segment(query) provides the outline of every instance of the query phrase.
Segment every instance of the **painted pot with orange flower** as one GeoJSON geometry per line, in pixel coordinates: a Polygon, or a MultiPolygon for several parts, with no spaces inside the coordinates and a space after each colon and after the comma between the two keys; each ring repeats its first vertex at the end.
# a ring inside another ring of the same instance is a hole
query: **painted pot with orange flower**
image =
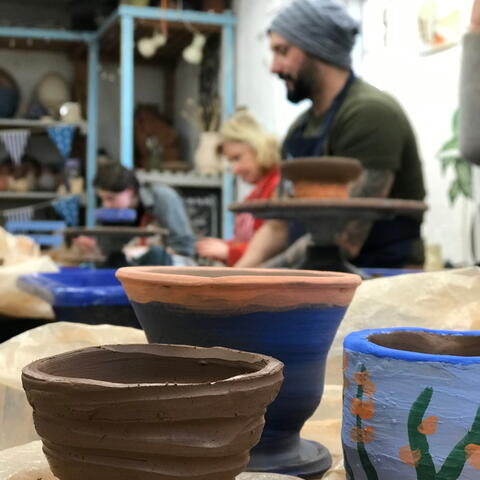
{"type": "Polygon", "coordinates": [[[344,399],[342,439],[347,480],[478,480],[480,476],[480,331],[444,331],[415,328],[393,328],[355,332],[346,337],[344,344],[344,399]]]}

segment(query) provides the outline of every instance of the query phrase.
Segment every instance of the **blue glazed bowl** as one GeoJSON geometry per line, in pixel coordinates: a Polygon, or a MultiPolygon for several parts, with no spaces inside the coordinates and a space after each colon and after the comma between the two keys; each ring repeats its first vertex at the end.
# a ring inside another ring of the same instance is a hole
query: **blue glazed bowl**
{"type": "Polygon", "coordinates": [[[18,92],[15,88],[9,87],[4,87],[0,86],[0,118],[10,118],[14,116],[18,108],[19,98],[18,92]]]}
{"type": "Polygon", "coordinates": [[[122,286],[115,276],[115,270],[107,269],[96,270],[72,268],[55,273],[39,273],[20,276],[17,280],[17,285],[20,290],[42,299],[51,304],[57,321],[77,322],[89,324],[109,324],[139,328],[138,322],[122,286]]]}
{"type": "Polygon", "coordinates": [[[103,208],[102,208],[95,209],[95,214],[96,220],[105,223],[111,223],[115,224],[126,223],[134,223],[137,219],[137,211],[134,209],[103,208]]]}
{"type": "Polygon", "coordinates": [[[129,267],[118,270],[117,274],[133,306],[138,319],[150,342],[169,343],[203,346],[220,346],[269,355],[283,361],[285,379],[279,395],[267,411],[265,428],[260,442],[252,451],[249,470],[297,475],[314,475],[325,471],[331,466],[331,459],[327,449],[318,443],[301,439],[299,433],[304,423],[318,407],[323,393],[326,357],[338,327],[360,281],[359,276],[340,273],[258,269],[149,267],[129,267]]]}

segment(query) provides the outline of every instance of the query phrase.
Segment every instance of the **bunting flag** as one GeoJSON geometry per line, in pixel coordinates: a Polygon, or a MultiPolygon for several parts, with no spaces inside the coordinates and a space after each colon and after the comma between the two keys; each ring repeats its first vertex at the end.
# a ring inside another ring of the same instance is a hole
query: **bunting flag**
{"type": "Polygon", "coordinates": [[[49,136],[54,143],[64,159],[68,158],[70,154],[72,146],[73,138],[76,127],[75,125],[64,125],[60,126],[52,126],[47,129],[49,136]]]}
{"type": "Polygon", "coordinates": [[[30,130],[21,130],[15,129],[13,130],[4,130],[0,131],[0,137],[2,140],[8,153],[15,165],[19,165],[22,157],[24,153],[30,134],[30,130]]]}
{"type": "Polygon", "coordinates": [[[34,212],[34,208],[30,206],[26,206],[28,207],[23,207],[6,210],[2,213],[4,217],[7,221],[28,221],[32,220],[34,212]]]}
{"type": "Polygon", "coordinates": [[[66,197],[56,200],[52,204],[56,211],[64,220],[69,227],[73,227],[78,226],[79,220],[79,197],[75,195],[73,196],[66,197]]]}

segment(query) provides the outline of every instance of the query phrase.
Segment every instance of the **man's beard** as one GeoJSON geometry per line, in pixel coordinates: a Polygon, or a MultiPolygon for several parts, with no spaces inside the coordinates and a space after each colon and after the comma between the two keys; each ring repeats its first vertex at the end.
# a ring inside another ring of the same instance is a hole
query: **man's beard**
{"type": "Polygon", "coordinates": [[[281,74],[278,75],[281,79],[290,81],[293,85],[293,87],[289,89],[287,86],[287,99],[293,103],[298,103],[303,100],[308,98],[312,98],[314,90],[314,86],[316,83],[316,73],[313,66],[313,63],[307,62],[299,71],[296,79],[295,79],[289,75],[281,74]]]}

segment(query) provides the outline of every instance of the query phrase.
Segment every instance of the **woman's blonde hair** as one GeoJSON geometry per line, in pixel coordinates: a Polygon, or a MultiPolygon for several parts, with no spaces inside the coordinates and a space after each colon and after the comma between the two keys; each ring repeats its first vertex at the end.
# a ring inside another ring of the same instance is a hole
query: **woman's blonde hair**
{"type": "Polygon", "coordinates": [[[267,171],[276,166],[280,163],[280,154],[279,145],[275,137],[264,130],[256,120],[253,115],[245,109],[238,109],[222,126],[220,132],[222,137],[221,142],[222,145],[229,142],[234,142],[243,143],[251,147],[256,153],[256,158],[259,165],[263,170],[267,171]]]}

